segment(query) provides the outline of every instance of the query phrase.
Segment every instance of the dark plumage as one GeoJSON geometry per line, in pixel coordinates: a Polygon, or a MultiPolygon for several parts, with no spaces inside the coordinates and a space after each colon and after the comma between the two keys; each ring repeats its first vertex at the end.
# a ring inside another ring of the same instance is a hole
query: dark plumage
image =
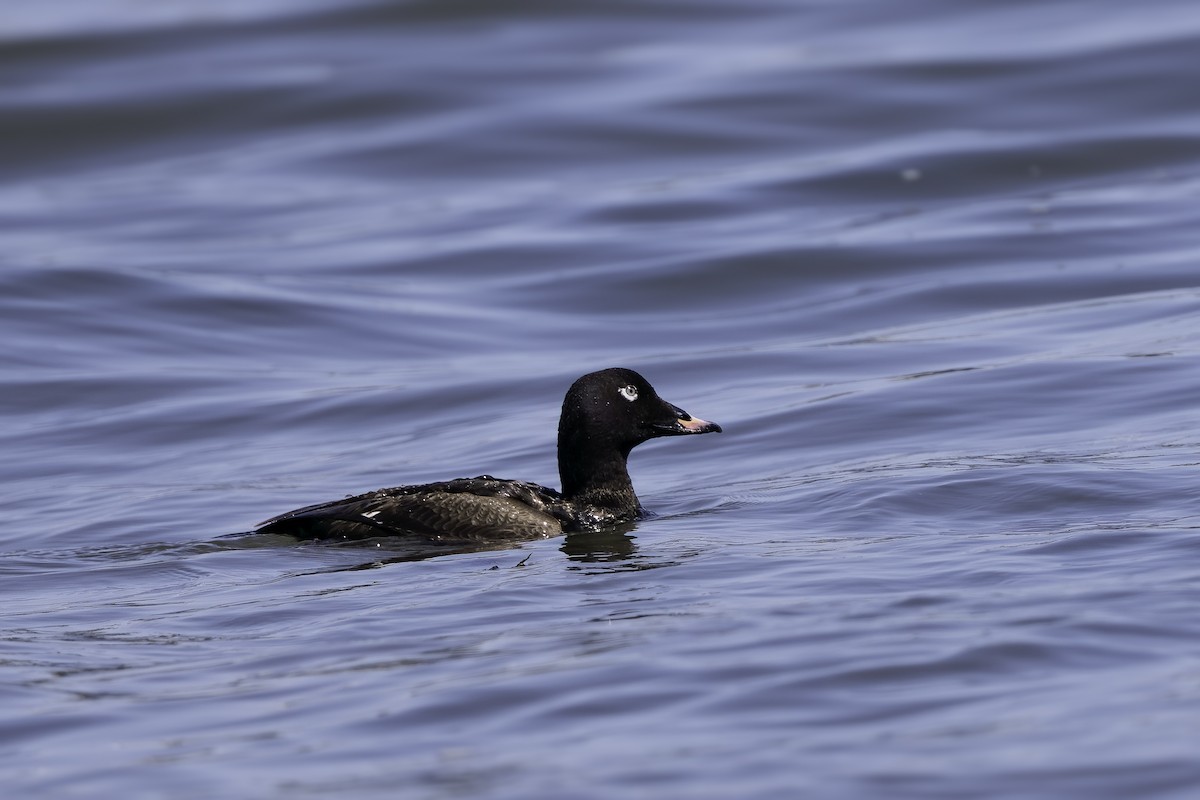
{"type": "Polygon", "coordinates": [[[695,418],[661,398],[639,373],[618,367],[583,375],[570,387],[564,400],[558,430],[558,461],[562,492],[532,483],[482,476],[421,485],[382,489],[353,497],[297,509],[261,523],[258,532],[287,534],[302,538],[358,539],[381,536],[414,535],[435,541],[463,542],[546,537],[567,532],[592,529],[635,518],[643,513],[626,468],[631,448],[654,437],[722,431],[720,425],[695,418]]]}

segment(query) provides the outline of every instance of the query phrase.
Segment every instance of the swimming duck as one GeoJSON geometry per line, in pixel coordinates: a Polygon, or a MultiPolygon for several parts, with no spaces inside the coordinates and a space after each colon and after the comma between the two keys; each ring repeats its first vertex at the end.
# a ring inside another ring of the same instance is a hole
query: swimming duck
{"type": "Polygon", "coordinates": [[[547,537],[574,531],[595,529],[638,518],[643,512],[628,473],[627,459],[633,447],[655,437],[721,432],[721,425],[696,418],[661,398],[647,380],[632,369],[610,368],[579,377],[565,395],[558,430],[558,463],[562,492],[530,482],[499,479],[486,475],[427,484],[382,489],[352,497],[293,510],[259,524],[257,532],[290,535],[303,539],[360,539],[384,536],[416,536],[439,542],[464,542],[547,537]]]}

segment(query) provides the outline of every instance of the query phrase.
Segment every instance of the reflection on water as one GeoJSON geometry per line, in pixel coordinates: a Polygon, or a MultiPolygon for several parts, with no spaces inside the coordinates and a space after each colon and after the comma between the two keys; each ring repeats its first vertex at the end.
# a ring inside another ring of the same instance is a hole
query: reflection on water
{"type": "Polygon", "coordinates": [[[570,560],[587,564],[628,562],[637,555],[638,547],[632,533],[638,529],[638,523],[630,522],[601,531],[572,533],[566,536],[560,549],[570,560]]]}

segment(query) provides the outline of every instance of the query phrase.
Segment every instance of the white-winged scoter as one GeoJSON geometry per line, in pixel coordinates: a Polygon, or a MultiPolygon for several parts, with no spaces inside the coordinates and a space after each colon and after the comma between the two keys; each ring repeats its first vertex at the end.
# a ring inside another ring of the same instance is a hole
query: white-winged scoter
{"type": "Polygon", "coordinates": [[[696,418],[660,398],[648,381],[632,369],[610,368],[582,376],[570,387],[564,399],[558,430],[558,461],[562,492],[533,483],[482,476],[421,485],[382,489],[349,498],[301,508],[267,520],[258,526],[258,532],[285,534],[304,539],[360,539],[383,536],[414,536],[441,542],[461,542],[546,537],[574,531],[595,529],[636,518],[643,513],[627,470],[627,458],[633,447],[655,437],[720,432],[720,425],[696,418]]]}

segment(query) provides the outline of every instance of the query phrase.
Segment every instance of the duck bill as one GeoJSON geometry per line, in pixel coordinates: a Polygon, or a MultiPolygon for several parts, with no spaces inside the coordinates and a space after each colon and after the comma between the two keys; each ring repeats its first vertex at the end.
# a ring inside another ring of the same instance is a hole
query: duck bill
{"type": "Polygon", "coordinates": [[[721,426],[717,423],[689,416],[687,419],[680,418],[677,422],[680,428],[680,433],[687,434],[696,434],[722,431],[721,426]]]}
{"type": "Polygon", "coordinates": [[[722,431],[722,427],[716,423],[693,417],[677,407],[673,407],[676,417],[673,421],[662,425],[655,426],[660,435],[676,435],[699,434],[722,431]]]}

